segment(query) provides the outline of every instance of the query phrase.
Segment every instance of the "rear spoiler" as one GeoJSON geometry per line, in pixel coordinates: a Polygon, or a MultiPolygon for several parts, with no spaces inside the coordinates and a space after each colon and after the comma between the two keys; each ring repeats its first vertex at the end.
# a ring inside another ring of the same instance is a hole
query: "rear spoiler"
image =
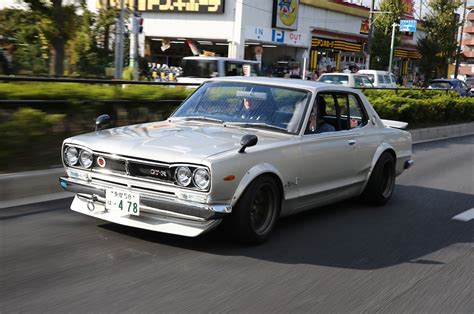
{"type": "Polygon", "coordinates": [[[408,125],[408,123],[406,122],[397,121],[393,120],[389,120],[381,119],[382,123],[387,127],[402,129],[405,129],[408,125]]]}

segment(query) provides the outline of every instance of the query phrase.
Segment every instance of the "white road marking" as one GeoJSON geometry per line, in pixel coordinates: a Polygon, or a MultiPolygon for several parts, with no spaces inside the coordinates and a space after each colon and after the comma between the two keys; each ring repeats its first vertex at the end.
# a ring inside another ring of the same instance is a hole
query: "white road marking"
{"type": "Polygon", "coordinates": [[[462,221],[464,221],[466,222],[470,220],[474,219],[474,208],[472,208],[455,216],[451,219],[462,221]]]}

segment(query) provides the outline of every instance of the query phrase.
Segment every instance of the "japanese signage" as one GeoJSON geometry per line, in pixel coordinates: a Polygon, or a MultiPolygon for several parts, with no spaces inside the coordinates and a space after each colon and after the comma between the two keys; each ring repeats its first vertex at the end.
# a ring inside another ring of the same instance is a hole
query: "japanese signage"
{"type": "Polygon", "coordinates": [[[400,32],[416,32],[417,22],[416,20],[400,20],[400,32]]]}
{"type": "MultiPolygon", "coordinates": [[[[140,11],[154,12],[171,13],[224,13],[225,0],[136,0],[137,4],[137,10],[140,11]]],[[[133,8],[135,0],[124,0],[125,7],[133,8]]],[[[120,7],[120,0],[110,0],[110,6],[120,7]]],[[[97,0],[97,7],[100,8],[102,4],[103,0],[97,0]]]]}
{"type": "Polygon", "coordinates": [[[297,30],[298,26],[298,20],[299,0],[274,0],[273,9],[273,14],[272,27],[285,29],[292,30],[297,30]]]}
{"type": "Polygon", "coordinates": [[[343,51],[360,52],[362,52],[362,44],[360,43],[348,42],[348,41],[328,39],[316,37],[312,37],[311,47],[320,50],[331,49],[343,51]]]}
{"type": "Polygon", "coordinates": [[[308,46],[308,38],[305,34],[297,32],[286,31],[261,27],[247,27],[246,30],[246,40],[257,40],[263,42],[293,46],[305,47],[308,46]]]}

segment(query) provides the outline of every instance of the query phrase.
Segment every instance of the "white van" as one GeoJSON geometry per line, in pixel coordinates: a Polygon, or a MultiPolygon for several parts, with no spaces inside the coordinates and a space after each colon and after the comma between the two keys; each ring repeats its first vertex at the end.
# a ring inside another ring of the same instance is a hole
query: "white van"
{"type": "Polygon", "coordinates": [[[259,71],[260,65],[259,61],[246,60],[223,57],[198,57],[195,56],[191,57],[185,57],[182,61],[183,75],[177,78],[178,82],[183,83],[201,83],[207,79],[212,77],[235,76],[257,76],[259,71]]]}
{"type": "Polygon", "coordinates": [[[374,87],[385,88],[396,88],[397,86],[397,80],[394,74],[391,73],[386,71],[376,70],[359,70],[358,73],[363,74],[369,77],[369,78],[372,82],[374,86],[374,87]]]}

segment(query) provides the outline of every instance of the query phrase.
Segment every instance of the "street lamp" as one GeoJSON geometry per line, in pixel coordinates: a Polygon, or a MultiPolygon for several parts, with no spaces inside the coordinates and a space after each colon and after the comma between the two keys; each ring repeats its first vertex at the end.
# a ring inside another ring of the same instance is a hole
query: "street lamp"
{"type": "Polygon", "coordinates": [[[390,49],[390,54],[389,65],[388,72],[390,72],[391,74],[393,60],[394,48],[395,30],[396,27],[401,25],[394,23],[392,25],[391,48],[390,49]]]}

